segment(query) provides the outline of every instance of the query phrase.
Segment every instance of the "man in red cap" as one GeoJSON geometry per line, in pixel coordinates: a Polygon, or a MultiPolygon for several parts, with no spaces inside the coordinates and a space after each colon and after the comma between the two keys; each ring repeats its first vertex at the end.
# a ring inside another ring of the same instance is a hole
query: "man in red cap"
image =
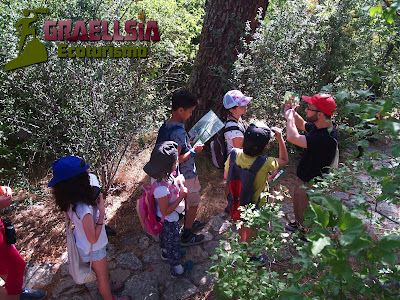
{"type": "Polygon", "coordinates": [[[299,225],[304,222],[303,212],[308,208],[309,201],[306,191],[306,189],[300,187],[307,184],[311,179],[328,172],[331,165],[335,157],[337,149],[338,134],[336,129],[336,125],[332,123],[331,118],[336,107],[335,101],[331,95],[327,94],[316,94],[311,97],[302,95],[302,99],[309,104],[305,109],[307,122],[295,111],[296,107],[286,104],[284,109],[287,122],[287,141],[305,149],[297,168],[297,176],[293,199],[294,212],[296,221],[286,225],[286,229],[290,231],[296,231],[299,225]],[[300,135],[298,129],[300,129],[308,133],[307,135],[300,135]]]}

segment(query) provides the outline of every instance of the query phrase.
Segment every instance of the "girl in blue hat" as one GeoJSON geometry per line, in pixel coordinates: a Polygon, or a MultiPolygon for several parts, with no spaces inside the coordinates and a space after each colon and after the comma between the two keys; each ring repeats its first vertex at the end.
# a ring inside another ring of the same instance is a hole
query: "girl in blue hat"
{"type": "MultiPolygon", "coordinates": [[[[71,221],[75,224],[74,234],[78,251],[83,262],[90,262],[90,252],[92,248],[92,265],[97,277],[98,288],[104,300],[131,299],[127,296],[118,298],[112,296],[108,276],[106,249],[108,241],[105,229],[104,218],[105,210],[103,197],[101,193],[93,197],[92,186],[99,186],[97,178],[94,174],[88,174],[89,165],[87,165],[83,159],[73,156],[66,156],[55,161],[52,166],[53,170],[53,177],[47,186],[52,187],[54,196],[57,204],[61,211],[66,212],[71,221]]],[[[123,288],[122,284],[118,284],[120,289],[123,288]]]]}

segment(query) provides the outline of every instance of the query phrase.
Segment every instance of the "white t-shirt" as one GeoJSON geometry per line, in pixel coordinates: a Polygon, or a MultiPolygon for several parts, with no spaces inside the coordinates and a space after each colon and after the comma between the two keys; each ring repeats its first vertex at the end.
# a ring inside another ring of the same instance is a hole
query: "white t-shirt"
{"type": "Polygon", "coordinates": [[[224,133],[225,141],[226,139],[227,151],[227,155],[229,155],[233,148],[233,139],[239,137],[245,138],[244,137],[245,128],[240,117],[237,123],[235,120],[229,119],[228,119],[225,125],[225,129],[226,128],[234,126],[238,126],[242,131],[238,130],[230,130],[224,133]]]}
{"type": "MultiPolygon", "coordinates": [[[[86,235],[84,231],[82,222],[83,218],[86,214],[90,214],[91,219],[93,219],[93,207],[83,203],[78,203],[76,207],[76,213],[72,211],[72,207],[69,208],[68,214],[70,218],[75,225],[74,235],[76,240],[76,246],[86,254],[90,253],[91,244],[87,239],[86,235]]],[[[97,242],[93,244],[92,251],[95,251],[101,249],[107,245],[108,239],[106,234],[104,220],[100,220],[103,223],[101,232],[97,242]]],[[[90,185],[100,187],[97,177],[93,174],[89,174],[90,185]]],[[[95,216],[96,223],[98,223],[99,211],[100,210],[96,210],[96,218],[95,216]]]]}
{"type": "MultiPolygon", "coordinates": [[[[159,203],[158,199],[167,196],[169,196],[169,204],[174,202],[179,196],[179,192],[180,190],[177,184],[175,179],[171,176],[170,178],[173,183],[171,182],[168,184],[172,185],[171,192],[172,190],[172,194],[170,197],[170,190],[165,186],[160,184],[154,189],[154,193],[153,194],[156,200],[156,213],[158,217],[162,218],[162,215],[159,207],[159,203]]],[[[167,216],[165,216],[165,220],[169,222],[174,222],[179,220],[179,216],[178,211],[181,213],[182,212],[184,208],[185,202],[183,199],[179,204],[179,205],[172,213],[167,216]]],[[[153,178],[151,178],[151,184],[152,184],[157,181],[153,178]]]]}

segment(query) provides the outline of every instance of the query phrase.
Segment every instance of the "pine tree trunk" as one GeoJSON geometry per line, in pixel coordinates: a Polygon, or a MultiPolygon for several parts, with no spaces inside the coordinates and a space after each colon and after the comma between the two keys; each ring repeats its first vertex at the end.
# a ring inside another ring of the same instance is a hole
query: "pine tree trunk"
{"type": "Polygon", "coordinates": [[[240,46],[240,37],[244,35],[246,22],[250,20],[253,31],[256,25],[255,18],[260,7],[263,9],[263,16],[268,4],[268,0],[207,0],[206,5],[206,14],[204,19],[200,42],[199,50],[196,58],[196,62],[189,81],[188,88],[199,100],[199,104],[192,118],[189,122],[193,124],[211,108],[218,114],[222,103],[223,96],[228,90],[234,88],[229,85],[228,80],[240,46]]]}

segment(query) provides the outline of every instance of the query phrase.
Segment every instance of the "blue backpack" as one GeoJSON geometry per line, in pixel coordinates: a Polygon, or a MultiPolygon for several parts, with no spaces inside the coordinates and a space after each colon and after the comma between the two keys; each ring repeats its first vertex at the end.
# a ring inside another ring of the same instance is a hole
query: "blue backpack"
{"type": "MultiPolygon", "coordinates": [[[[179,129],[183,129],[184,130],[182,127],[177,125],[167,129],[166,122],[167,124],[167,119],[160,128],[158,132],[158,135],[156,141],[156,145],[159,144],[160,144],[166,141],[171,141],[171,139],[170,137],[173,132],[179,129]]],[[[187,147],[183,148],[182,147],[181,153],[185,153],[188,151],[187,147]]]]}

